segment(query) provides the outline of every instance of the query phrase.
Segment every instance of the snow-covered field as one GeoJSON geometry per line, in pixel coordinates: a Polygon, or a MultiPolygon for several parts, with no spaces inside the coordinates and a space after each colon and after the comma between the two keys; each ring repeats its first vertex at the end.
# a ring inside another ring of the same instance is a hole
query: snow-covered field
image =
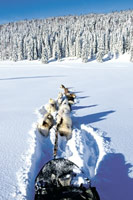
{"type": "Polygon", "coordinates": [[[133,64],[129,62],[127,56],[124,56],[119,59],[108,61],[101,64],[94,61],[85,64],[78,60],[66,59],[61,62],[51,62],[46,66],[37,61],[31,62],[26,61],[18,62],[0,62],[0,146],[1,150],[0,157],[0,200],[11,200],[20,199],[34,200],[34,181],[37,174],[44,163],[53,158],[52,154],[54,139],[54,132],[53,128],[50,135],[47,139],[42,137],[36,129],[36,123],[40,116],[39,109],[48,102],[49,98],[56,99],[59,91],[60,84],[64,84],[77,94],[76,104],[73,106],[72,117],[74,126],[72,139],[67,142],[59,137],[59,146],[58,157],[63,156],[71,160],[84,170],[92,180],[92,184],[96,186],[102,200],[132,200],[133,176],[132,168],[133,160],[133,125],[132,121],[133,117],[133,64]]]}

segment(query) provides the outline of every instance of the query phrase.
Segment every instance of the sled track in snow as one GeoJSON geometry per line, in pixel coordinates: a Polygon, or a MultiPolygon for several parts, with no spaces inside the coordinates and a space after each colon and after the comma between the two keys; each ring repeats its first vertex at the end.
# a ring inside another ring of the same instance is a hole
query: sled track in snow
{"type": "MultiPolygon", "coordinates": [[[[73,128],[72,137],[68,142],[65,137],[58,136],[58,147],[57,158],[63,157],[73,162],[74,163],[87,174],[87,176],[91,179],[96,175],[98,167],[100,162],[103,158],[106,153],[110,151],[109,143],[105,138],[103,132],[96,130],[88,125],[88,126],[82,124],[79,130],[75,127],[73,128]]],[[[43,136],[38,132],[37,127],[37,123],[34,123],[30,132],[29,133],[29,148],[26,153],[22,157],[23,161],[23,165],[21,169],[17,172],[17,176],[18,186],[14,192],[13,197],[17,200],[34,200],[34,185],[35,179],[38,173],[45,163],[49,161],[54,158],[53,156],[55,137],[55,131],[54,127],[50,130],[50,134],[47,138],[43,136]]],[[[44,106],[42,106],[36,113],[38,117],[38,122],[44,113],[44,106]]]]}

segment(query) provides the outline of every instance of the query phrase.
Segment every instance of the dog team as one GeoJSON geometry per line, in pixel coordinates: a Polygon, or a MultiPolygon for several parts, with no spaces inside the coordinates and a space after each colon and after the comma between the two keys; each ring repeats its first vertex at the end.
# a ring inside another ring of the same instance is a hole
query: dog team
{"type": "Polygon", "coordinates": [[[56,128],[56,131],[61,135],[59,136],[64,136],[68,139],[70,139],[72,135],[72,126],[71,111],[71,107],[74,103],[76,96],[75,94],[70,92],[68,88],[67,88],[63,85],[62,85],[59,87],[65,91],[62,94],[61,91],[58,95],[57,100],[56,100],[50,98],[48,104],[45,105],[45,108],[46,112],[41,122],[39,123],[38,124],[38,129],[41,134],[46,137],[49,135],[50,130],[55,124],[56,128]]]}

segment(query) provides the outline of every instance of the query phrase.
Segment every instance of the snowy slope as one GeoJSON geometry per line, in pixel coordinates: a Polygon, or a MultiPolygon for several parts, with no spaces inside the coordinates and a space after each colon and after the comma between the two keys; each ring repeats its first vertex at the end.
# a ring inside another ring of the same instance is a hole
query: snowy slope
{"type": "Polygon", "coordinates": [[[45,162],[52,158],[52,152],[54,137],[54,129],[51,135],[51,140],[47,138],[47,142],[36,130],[36,123],[39,117],[34,111],[47,103],[50,97],[56,98],[59,91],[60,84],[66,85],[72,90],[76,92],[77,98],[77,102],[73,107],[73,120],[74,124],[73,137],[66,145],[60,140],[59,156],[64,156],[74,161],[87,172],[90,172],[89,176],[92,178],[92,182],[97,188],[100,194],[101,198],[107,200],[123,199],[131,200],[132,195],[130,190],[133,186],[133,173],[128,173],[133,162],[132,153],[133,137],[132,133],[133,105],[133,64],[128,62],[125,57],[124,59],[114,60],[99,64],[94,61],[86,64],[81,63],[80,60],[65,60],[61,62],[52,62],[47,65],[43,65],[38,62],[0,62],[0,97],[1,101],[0,106],[1,113],[0,128],[0,144],[1,148],[0,161],[1,172],[0,173],[0,200],[25,199],[33,199],[34,181],[36,175],[45,162]],[[128,193],[128,196],[124,196],[128,193]]]}

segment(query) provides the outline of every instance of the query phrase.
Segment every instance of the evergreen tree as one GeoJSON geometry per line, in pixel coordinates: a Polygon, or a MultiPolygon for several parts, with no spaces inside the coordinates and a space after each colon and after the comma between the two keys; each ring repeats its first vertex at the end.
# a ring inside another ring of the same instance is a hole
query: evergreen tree
{"type": "Polygon", "coordinates": [[[131,50],[130,57],[130,61],[133,62],[133,43],[132,41],[131,50]]]}
{"type": "Polygon", "coordinates": [[[37,42],[36,38],[34,38],[33,43],[33,54],[34,60],[37,60],[38,59],[37,46],[37,42]]]}
{"type": "Polygon", "coordinates": [[[98,51],[98,52],[96,56],[96,60],[101,63],[103,62],[103,55],[104,57],[103,51],[98,51]]]}
{"type": "Polygon", "coordinates": [[[15,63],[18,59],[18,56],[17,51],[18,53],[17,45],[17,41],[15,41],[13,47],[12,55],[12,59],[15,63]]]}
{"type": "Polygon", "coordinates": [[[18,60],[23,60],[24,56],[23,53],[23,48],[24,50],[23,45],[23,39],[21,38],[19,38],[18,45],[18,60]]]}
{"type": "Polygon", "coordinates": [[[34,45],[33,40],[34,39],[30,38],[27,43],[27,59],[30,61],[34,59],[34,45]]]}
{"type": "Polygon", "coordinates": [[[48,55],[47,50],[44,46],[42,49],[42,56],[41,60],[43,64],[47,64],[48,62],[48,55]]]}
{"type": "Polygon", "coordinates": [[[82,62],[87,63],[88,61],[88,47],[87,49],[88,46],[86,42],[83,43],[82,53],[82,57],[81,55],[82,61],[82,62]]]}

